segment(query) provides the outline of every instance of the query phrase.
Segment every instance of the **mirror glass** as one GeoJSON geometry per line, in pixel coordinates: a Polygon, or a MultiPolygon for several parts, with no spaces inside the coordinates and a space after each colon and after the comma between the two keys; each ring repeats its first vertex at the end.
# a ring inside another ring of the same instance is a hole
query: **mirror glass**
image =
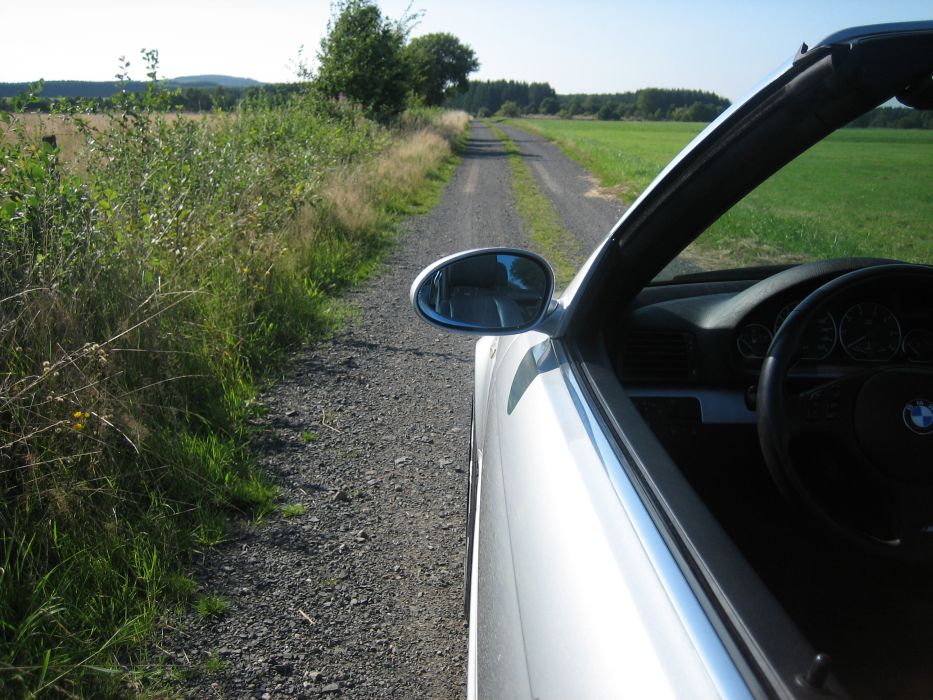
{"type": "Polygon", "coordinates": [[[515,332],[531,327],[541,318],[550,300],[551,288],[551,272],[541,260],[515,253],[487,252],[472,255],[447,263],[430,273],[418,289],[416,302],[418,310],[427,320],[451,329],[486,334],[515,332]]]}

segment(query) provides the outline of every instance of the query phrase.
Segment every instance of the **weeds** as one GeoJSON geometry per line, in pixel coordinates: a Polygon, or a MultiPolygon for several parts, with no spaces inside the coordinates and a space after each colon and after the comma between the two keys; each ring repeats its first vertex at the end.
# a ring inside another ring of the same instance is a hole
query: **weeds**
{"type": "Polygon", "coordinates": [[[258,518],[275,510],[276,489],[253,464],[248,449],[248,421],[261,410],[254,401],[258,383],[288,349],[330,330],[338,319],[333,296],[369,272],[390,240],[392,217],[406,197],[417,201],[426,181],[451,153],[446,142],[433,141],[433,155],[411,155],[407,145],[430,136],[392,133],[345,107],[307,94],[244,105],[239,112],[194,119],[172,117],[161,110],[170,100],[155,81],[155,56],[149,53],[154,88],[140,95],[127,95],[120,111],[106,116],[62,115],[84,144],[66,158],[58,148],[35,141],[16,115],[0,114],[0,584],[0,696],[111,696],[137,684],[131,669],[146,662],[151,628],[166,605],[193,597],[193,583],[178,574],[191,552],[223,542],[229,514],[258,518]],[[383,160],[389,156],[417,173],[396,186],[383,160]]]}
{"type": "Polygon", "coordinates": [[[229,609],[229,603],[224,597],[217,595],[204,595],[197,601],[197,611],[199,616],[205,619],[222,617],[229,609]]]}
{"type": "Polygon", "coordinates": [[[202,665],[204,672],[210,674],[214,674],[222,672],[228,668],[229,664],[218,656],[214,654],[211,654],[203,659],[202,665]]]}
{"type": "Polygon", "coordinates": [[[290,518],[299,516],[305,513],[307,509],[305,505],[300,503],[293,503],[281,506],[280,513],[283,518],[290,518]]]}

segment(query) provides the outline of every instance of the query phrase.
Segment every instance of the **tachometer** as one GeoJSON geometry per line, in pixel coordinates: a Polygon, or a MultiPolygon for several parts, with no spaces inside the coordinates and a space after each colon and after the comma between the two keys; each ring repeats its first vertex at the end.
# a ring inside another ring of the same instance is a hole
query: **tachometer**
{"type": "Polygon", "coordinates": [[[895,315],[885,306],[872,302],[862,302],[848,308],[840,323],[840,341],[844,350],[852,359],[862,361],[887,361],[894,357],[901,345],[901,334],[900,325],[895,315]]]}
{"type": "MultiPolygon", "coordinates": [[[[800,357],[809,360],[821,360],[826,358],[832,351],[835,346],[837,334],[835,320],[828,311],[824,311],[809,324],[806,330],[801,349],[800,357]]],[[[800,302],[787,303],[779,312],[775,320],[775,333],[787,317],[800,302]]]]}

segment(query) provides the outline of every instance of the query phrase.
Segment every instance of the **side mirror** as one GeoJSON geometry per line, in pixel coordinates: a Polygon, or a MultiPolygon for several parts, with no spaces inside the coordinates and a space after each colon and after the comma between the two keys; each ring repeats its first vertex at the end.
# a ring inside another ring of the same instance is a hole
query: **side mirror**
{"type": "Polygon", "coordinates": [[[427,323],[444,329],[480,335],[505,335],[519,333],[534,328],[545,317],[554,289],[554,275],[549,265],[543,258],[527,251],[491,248],[464,252],[440,260],[420,273],[411,287],[411,302],[417,314],[427,323]]]}

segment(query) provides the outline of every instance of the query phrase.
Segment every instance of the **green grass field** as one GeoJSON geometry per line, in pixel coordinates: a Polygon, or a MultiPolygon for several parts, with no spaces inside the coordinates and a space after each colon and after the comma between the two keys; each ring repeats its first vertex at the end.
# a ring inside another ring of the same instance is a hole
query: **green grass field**
{"type": "MultiPolygon", "coordinates": [[[[878,255],[916,262],[933,263],[933,131],[882,129],[844,129],[824,140],[774,176],[736,206],[697,241],[693,253],[715,265],[797,260],[848,255],[878,255]]],[[[666,122],[599,122],[552,120],[519,120],[515,124],[555,141],[565,152],[595,173],[603,187],[611,188],[630,204],[669,160],[703,128],[702,124],[666,122]]]]}

